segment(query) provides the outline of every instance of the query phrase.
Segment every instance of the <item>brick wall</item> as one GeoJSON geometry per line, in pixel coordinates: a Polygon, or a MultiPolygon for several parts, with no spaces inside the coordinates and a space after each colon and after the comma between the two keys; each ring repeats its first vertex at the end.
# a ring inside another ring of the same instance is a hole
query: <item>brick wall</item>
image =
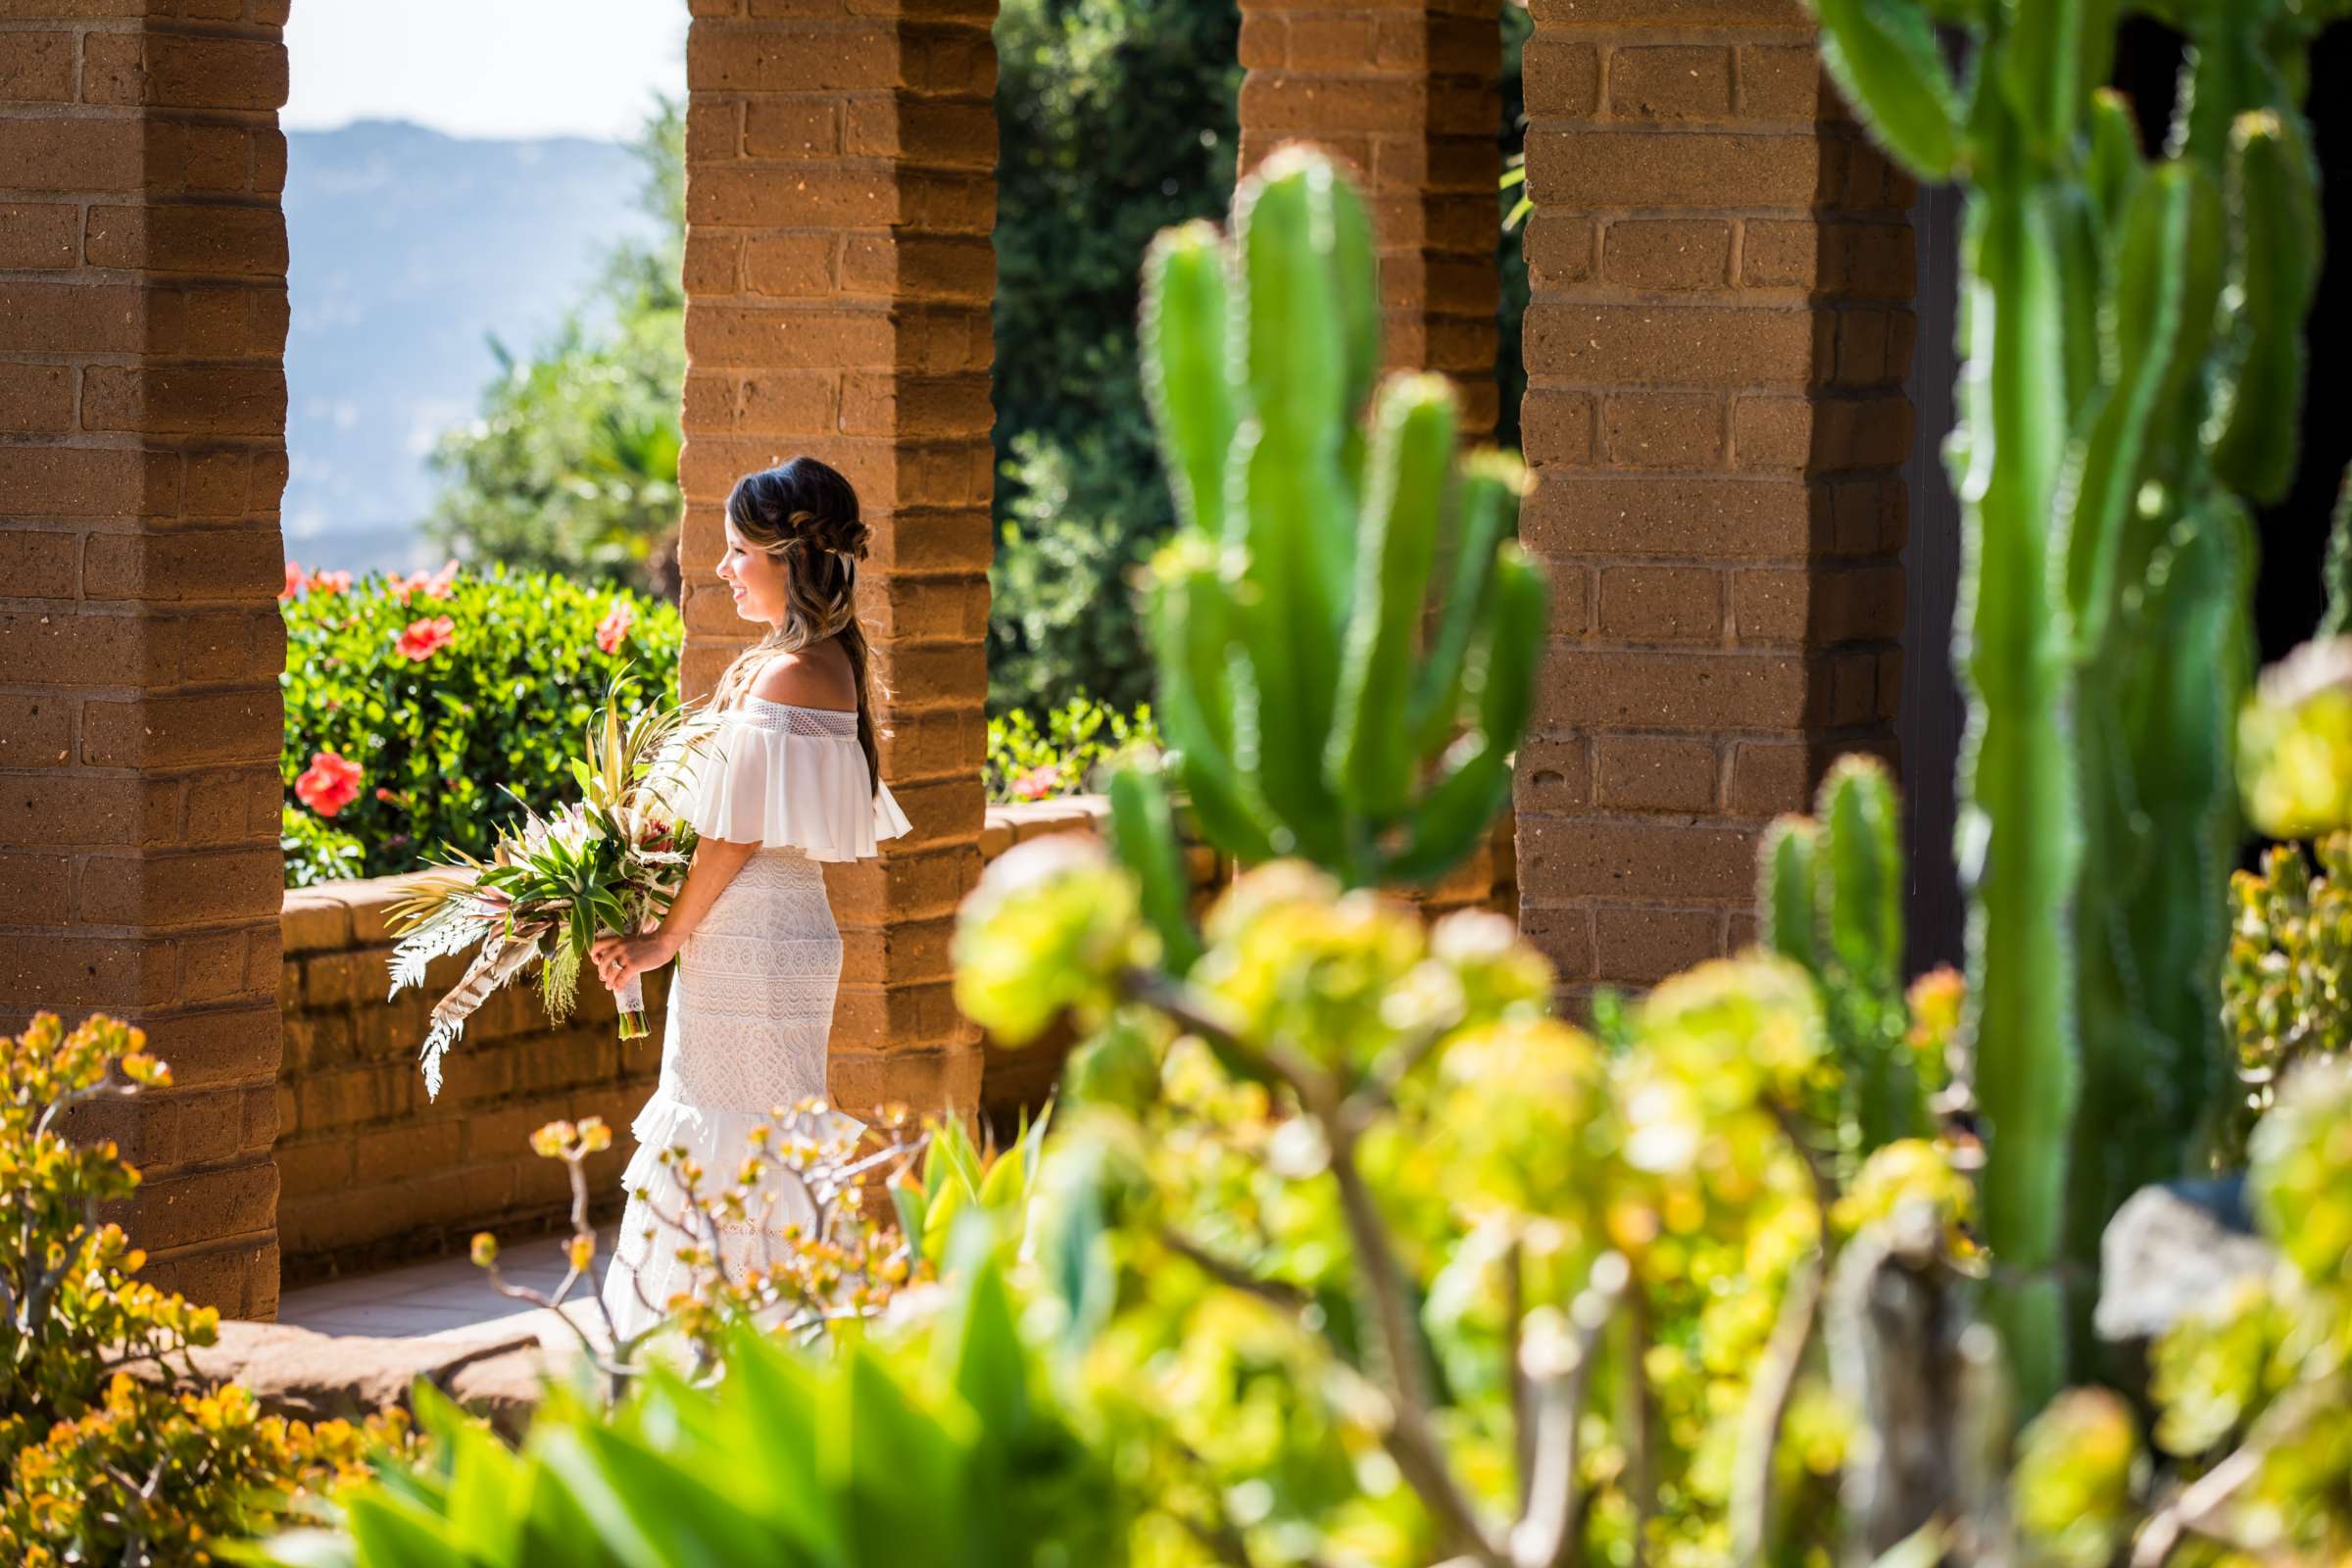
{"type": "Polygon", "coordinates": [[[1379,252],[1386,361],[1391,368],[1439,370],[1456,378],[1464,397],[1464,430],[1474,436],[1494,430],[1496,405],[1497,215],[1500,35],[1497,0],[1243,0],[1239,54],[1246,71],[1240,103],[1241,164],[1246,172],[1284,140],[1310,140],[1348,162],[1359,176],[1371,211],[1379,252]]]}
{"type": "Polygon", "coordinates": [[[528,1152],[529,1133],[547,1121],[600,1115],[616,1131],[615,1148],[589,1162],[604,1212],[618,1212],[620,1170],[632,1146],[626,1132],[658,1076],[667,969],[648,979],[652,1033],[626,1045],[618,1041],[610,995],[589,976],[573,1019],[552,1027],[528,984],[509,986],[483,1004],[447,1059],[442,1094],[428,1101],[416,1059],[430,1006],[463,973],[463,956],[436,960],[425,988],[386,1001],[391,941],[383,915],[411,878],[389,877],[287,892],[281,913],[283,1055],[275,1091],[280,1241],[290,1285],[463,1248],[475,1230],[533,1231],[553,1228],[568,1210],[569,1191],[563,1167],[528,1152]]]}
{"type": "Polygon", "coordinates": [[[283,0],[0,0],[0,1028],[46,1007],[75,1018],[99,1008],[138,1021],[177,1076],[172,1092],[87,1108],[79,1130],[117,1137],[148,1176],[126,1218],[155,1281],[242,1315],[270,1316],[276,1300],[274,1129],[280,869],[276,840],[282,636],[273,599],[281,578],[277,509],[284,478],[285,234],[278,205],[286,153],[274,117],[287,89],[283,0]]]}
{"type": "Polygon", "coordinates": [[[993,466],[990,389],[995,159],[993,0],[694,0],[688,53],[685,449],[681,461],[688,691],[704,691],[750,632],[710,574],[723,550],[723,497],[739,475],[805,453],[836,466],[855,483],[875,539],[859,584],[860,613],[873,646],[884,773],[915,827],[877,862],[828,869],[828,883],[847,947],[831,1071],[833,1094],[847,1102],[973,1103],[981,1075],[978,1038],[953,1008],[946,951],[954,907],[978,875],[993,466]]]}
{"type": "Polygon", "coordinates": [[[1775,812],[1803,808],[1827,761],[1848,749],[1888,753],[1900,676],[1904,461],[1911,419],[1902,385],[1913,341],[1912,184],[1867,144],[1823,79],[1797,0],[1535,0],[1536,34],[1526,47],[1531,300],[1526,321],[1525,447],[1541,482],[1523,516],[1523,539],[1552,571],[1555,622],[1533,733],[1518,755],[1519,876],[1523,925],[1557,962],[1573,996],[1600,982],[1642,985],[1750,938],[1756,832],[1775,812]]]}

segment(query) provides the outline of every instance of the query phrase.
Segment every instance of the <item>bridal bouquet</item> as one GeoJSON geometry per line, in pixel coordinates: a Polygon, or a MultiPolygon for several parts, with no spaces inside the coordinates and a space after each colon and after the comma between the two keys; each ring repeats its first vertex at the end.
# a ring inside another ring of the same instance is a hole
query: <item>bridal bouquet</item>
{"type": "MultiPolygon", "coordinates": [[[[566,1017],[575,1003],[578,978],[592,944],[603,934],[640,934],[665,913],[686,874],[695,845],[694,828],[678,819],[665,798],[682,759],[706,738],[676,707],[647,710],[624,721],[619,708],[626,678],[610,690],[600,715],[589,724],[584,755],[570,764],[582,798],[543,817],[526,805],[523,823],[503,833],[487,862],[453,849],[386,915],[399,938],[391,963],[391,995],[422,982],[430,960],[479,947],[464,977],[434,1008],[420,1054],[428,1095],[438,1097],[444,1056],[481,1003],[536,959],[540,997],[552,1018],[566,1017]]],[[[634,976],[616,998],[622,1039],[647,1033],[641,983],[634,976]]]]}

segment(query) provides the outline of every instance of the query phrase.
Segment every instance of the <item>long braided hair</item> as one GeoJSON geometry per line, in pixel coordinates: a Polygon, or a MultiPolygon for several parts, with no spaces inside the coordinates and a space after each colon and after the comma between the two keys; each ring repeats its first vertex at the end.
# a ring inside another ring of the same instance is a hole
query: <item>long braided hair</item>
{"type": "Polygon", "coordinates": [[[867,643],[855,610],[857,564],[867,556],[869,535],[854,489],[841,473],[813,458],[800,457],[738,480],[726,503],[726,517],[747,545],[781,562],[785,567],[786,607],[781,624],[737,657],[722,673],[712,697],[712,707],[722,709],[746,693],[768,659],[838,637],[852,666],[857,702],[857,732],[874,789],[879,789],[879,760],[869,694],[867,643]]]}

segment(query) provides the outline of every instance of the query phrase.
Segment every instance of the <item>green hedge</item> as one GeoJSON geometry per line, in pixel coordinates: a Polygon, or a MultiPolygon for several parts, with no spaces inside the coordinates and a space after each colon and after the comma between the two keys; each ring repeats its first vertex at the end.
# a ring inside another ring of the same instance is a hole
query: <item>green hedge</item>
{"type": "Polygon", "coordinates": [[[281,602],[286,629],[284,780],[288,885],[413,870],[423,852],[447,844],[478,855],[490,851],[498,826],[520,813],[502,784],[541,809],[564,797],[583,729],[612,681],[626,668],[673,699],[683,629],[676,608],[625,590],[500,567],[487,576],[461,572],[443,584],[371,576],[338,590],[315,577],[281,602]],[[325,797],[296,786],[322,752],[358,765],[356,786],[325,797]],[[598,634],[623,607],[632,623],[601,648],[598,634]],[[445,616],[447,644],[432,629],[445,616]]]}
{"type": "Polygon", "coordinates": [[[1152,678],[1132,609],[1131,575],[1174,525],[1173,506],[1158,468],[1136,368],[1137,257],[1159,227],[1222,213],[1232,194],[1237,134],[1239,11],[1233,0],[1003,0],[996,23],[999,141],[993,397],[999,478],[989,646],[990,713],[1041,712],[1082,694],[1125,710],[1152,698],[1152,678]]]}

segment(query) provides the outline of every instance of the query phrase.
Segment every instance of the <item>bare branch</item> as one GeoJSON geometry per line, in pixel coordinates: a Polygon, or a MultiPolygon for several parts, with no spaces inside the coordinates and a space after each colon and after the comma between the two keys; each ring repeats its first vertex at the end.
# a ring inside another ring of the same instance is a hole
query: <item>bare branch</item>
{"type": "Polygon", "coordinates": [[[1514,1233],[1504,1257],[1506,1333],[1504,1371],[1508,1389],[1514,1439],[1514,1458],[1519,1478],[1519,1518],[1525,1519],[1534,1505],[1537,1441],[1534,1389],[1525,1366],[1526,1294],[1524,1235],[1514,1233]]]}
{"type": "MultiPolygon", "coordinates": [[[[1735,1560],[1742,1568],[1761,1568],[1769,1559],[1775,1453],[1805,1359],[1818,1330],[1827,1263],[1823,1249],[1818,1249],[1798,1263],[1788,1284],[1779,1315],[1749,1392],[1732,1487],[1731,1521],[1735,1560]]],[[[1821,1221],[1826,1242],[1829,1219],[1825,1208],[1821,1221]]]]}
{"type": "Polygon", "coordinates": [[[2299,1434],[2312,1417],[2332,1406],[2337,1390],[2333,1380],[2300,1383],[2265,1410],[2239,1447],[2181,1490],[2167,1506],[2150,1518],[2140,1531],[2131,1556],[2131,1568],[2160,1568],[2186,1534],[2197,1534],[2232,1544],[2219,1518],[2240,1489],[2258,1477],[2271,1450],[2299,1434]]]}
{"type": "Polygon", "coordinates": [[[1339,1189],[1343,1212],[1374,1308],[1389,1365],[1393,1417],[1386,1444],[1403,1475],[1429,1508],[1450,1544],[1466,1546],[1482,1562],[1501,1566],[1503,1561],[1455,1478],[1433,1432],[1418,1341],[1408,1319],[1402,1274],[1384,1220],[1355,1161],[1355,1136],[1318,1080],[1308,1080],[1303,1100],[1309,1112],[1322,1120],[1331,1143],[1331,1170],[1339,1189]]]}
{"type": "Polygon", "coordinates": [[[1122,978],[1126,995],[1158,1010],[1189,1033],[1194,1034],[1266,1077],[1281,1081],[1303,1100],[1323,1076],[1319,1069],[1278,1044],[1260,1046],[1245,1040],[1211,1014],[1202,999],[1183,982],[1158,971],[1137,968],[1127,970],[1122,978]]]}
{"type": "Polygon", "coordinates": [[[1534,1401],[1533,1452],[1523,1485],[1526,1503],[1510,1537],[1512,1568],[1563,1568],[1574,1559],[1574,1524],[1581,1512],[1580,1426],[1603,1334],[1618,1312],[1633,1278],[1623,1255],[1608,1251],[1595,1261],[1585,1288],[1572,1304],[1565,1332],[1555,1326],[1529,1335],[1521,1369],[1531,1382],[1534,1401]]]}
{"type": "Polygon", "coordinates": [[[1306,1292],[1286,1282],[1262,1279],[1216,1255],[1203,1247],[1170,1228],[1163,1228],[1159,1237],[1162,1245],[1194,1264],[1221,1284],[1252,1296],[1287,1313],[1296,1314],[1311,1303],[1306,1292]]]}
{"type": "Polygon", "coordinates": [[[1621,1394],[1623,1404],[1621,1423],[1627,1447],[1626,1486],[1635,1513],[1632,1559],[1637,1568],[1648,1561],[1648,1528],[1657,1515],[1657,1482],[1652,1400],[1644,1362],[1650,1340],[1647,1301],[1637,1289],[1627,1295],[1627,1344],[1621,1394]]]}

